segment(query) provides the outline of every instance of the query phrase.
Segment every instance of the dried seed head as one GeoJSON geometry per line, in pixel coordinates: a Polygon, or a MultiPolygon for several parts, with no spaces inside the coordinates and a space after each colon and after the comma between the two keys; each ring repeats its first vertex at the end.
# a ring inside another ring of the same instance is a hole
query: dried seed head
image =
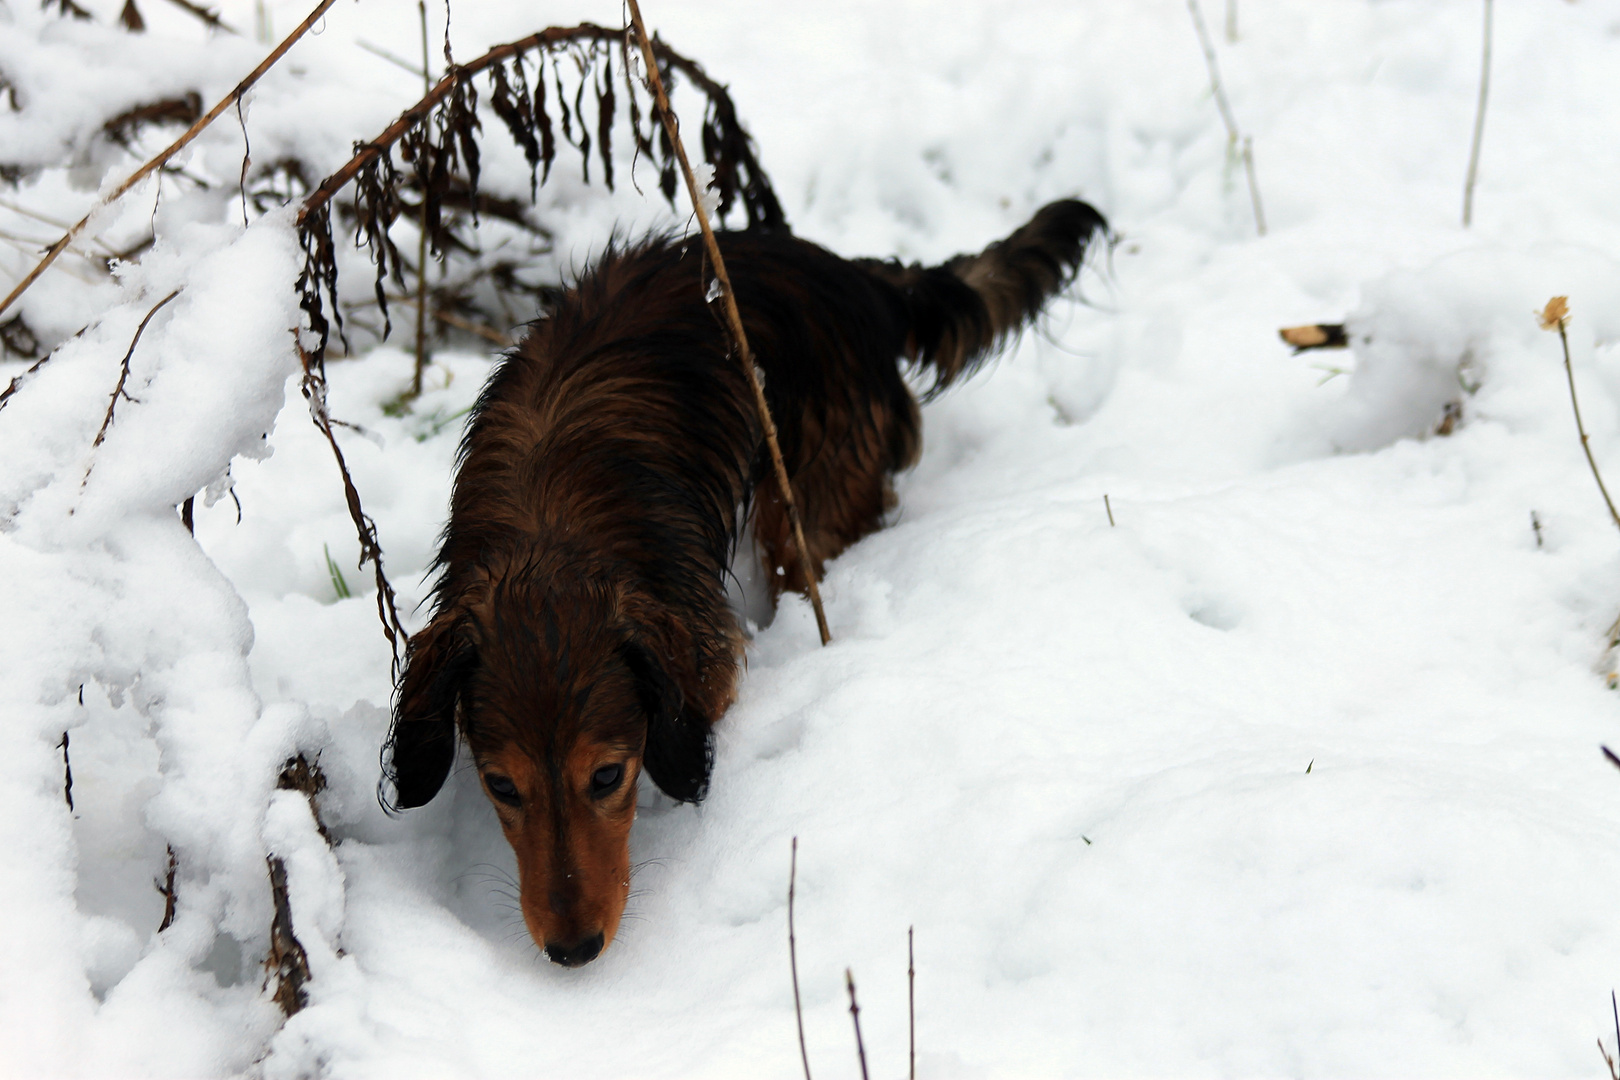
{"type": "Polygon", "coordinates": [[[1561,329],[1567,322],[1570,316],[1567,296],[1557,296],[1550,299],[1538,317],[1540,326],[1543,330],[1554,330],[1561,329]]]}

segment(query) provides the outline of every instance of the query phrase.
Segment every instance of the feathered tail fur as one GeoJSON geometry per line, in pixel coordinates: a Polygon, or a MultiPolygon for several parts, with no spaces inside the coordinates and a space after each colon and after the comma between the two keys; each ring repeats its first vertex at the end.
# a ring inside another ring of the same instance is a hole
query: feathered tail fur
{"type": "Polygon", "coordinates": [[[935,267],[904,266],[894,261],[862,260],[863,267],[904,291],[912,328],[907,351],[915,361],[933,368],[936,377],[929,393],[937,392],[974,370],[1010,336],[1033,320],[1046,302],[1064,287],[1079,268],[1093,242],[1108,235],[1106,219],[1089,204],[1073,199],[1050,203],[1014,233],[975,255],[959,255],[935,267]]]}

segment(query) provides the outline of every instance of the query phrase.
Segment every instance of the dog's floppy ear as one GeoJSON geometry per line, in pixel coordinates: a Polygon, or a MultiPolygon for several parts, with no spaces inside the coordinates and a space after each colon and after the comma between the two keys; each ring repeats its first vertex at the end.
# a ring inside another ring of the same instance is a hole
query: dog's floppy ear
{"type": "Polygon", "coordinates": [[[466,682],[478,662],[476,648],[459,612],[442,614],[410,640],[390,733],[383,749],[383,781],[379,788],[379,798],[389,812],[425,805],[437,794],[453,765],[457,737],[455,721],[457,703],[466,682]]]}
{"type": "Polygon", "coordinates": [[[622,655],[636,679],[649,721],[642,761],[645,772],[663,792],[680,802],[699,802],[706,796],[713,762],[712,740],[709,719],[684,705],[682,692],[655,655],[638,641],[632,640],[622,646],[622,655]]]}

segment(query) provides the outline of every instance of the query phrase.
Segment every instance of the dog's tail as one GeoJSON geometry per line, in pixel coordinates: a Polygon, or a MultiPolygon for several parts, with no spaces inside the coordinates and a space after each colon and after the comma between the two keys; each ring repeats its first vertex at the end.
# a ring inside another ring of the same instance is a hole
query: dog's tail
{"type": "Polygon", "coordinates": [[[1045,303],[1066,285],[1083,262],[1089,246],[1108,235],[1107,222],[1095,208],[1079,200],[1063,200],[1046,205],[1023,227],[975,255],[959,255],[936,267],[904,266],[896,262],[865,261],[863,265],[873,274],[902,289],[910,318],[909,354],[917,363],[934,368],[935,377],[930,395],[974,370],[1009,337],[1037,317],[1045,303]]]}

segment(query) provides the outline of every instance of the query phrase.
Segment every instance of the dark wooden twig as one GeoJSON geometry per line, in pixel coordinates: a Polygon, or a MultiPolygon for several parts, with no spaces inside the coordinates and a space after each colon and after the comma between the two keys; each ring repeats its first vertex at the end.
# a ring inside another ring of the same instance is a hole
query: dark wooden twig
{"type": "Polygon", "coordinates": [[[655,96],[658,112],[676,155],[720,291],[723,312],[738,361],[747,376],[785,510],[791,526],[822,645],[830,643],[829,630],[812,561],[804,537],[802,523],[779,444],[776,428],[763,390],[722,255],[679,132],[679,126],[664,89],[652,46],[637,0],[627,0],[633,25],[645,64],[647,81],[655,96]]]}
{"type": "MultiPolygon", "coordinates": [[[[308,1004],[306,987],[311,977],[306,951],[294,932],[284,863],[278,856],[267,858],[274,906],[269,953],[265,962],[267,984],[271,977],[275,978],[276,986],[272,996],[284,1015],[290,1017],[308,1004]]],[[[277,780],[277,789],[301,792],[306,798],[317,830],[329,847],[333,840],[321,817],[317,797],[326,787],[326,778],[317,761],[312,763],[302,752],[285,762],[277,780]]]]}
{"type": "Polygon", "coordinates": [[[1116,523],[1112,514],[1109,496],[1105,492],[1103,499],[1108,520],[1111,527],[1115,527],[1116,523]]]}
{"type": "Polygon", "coordinates": [[[176,913],[177,893],[176,888],[177,856],[171,844],[167,848],[165,878],[163,884],[156,886],[157,890],[165,899],[164,913],[158,929],[159,934],[165,931],[173,924],[176,913]]]}
{"type": "Polygon", "coordinates": [[[248,91],[314,24],[336,0],[321,0],[304,21],[229,93],[204,115],[198,119],[171,145],[144,164],[104,196],[50,248],[42,259],[11,291],[0,304],[0,314],[7,310],[69,246],[99,210],[116,201],[147,177],[160,169],[248,91]]]}
{"type": "Polygon", "coordinates": [[[859,1010],[856,998],[856,991],[851,969],[846,967],[846,983],[850,1004],[850,1008],[857,1047],[861,1075],[863,1080],[869,1080],[864,1044],[859,1023],[859,1010]]]}
{"type": "Polygon", "coordinates": [[[100,447],[114,419],[115,407],[120,397],[133,401],[126,391],[125,387],[130,374],[132,357],[138,343],[146,327],[158,311],[177,296],[180,290],[176,289],[166,296],[150,309],[139,325],[127,351],[121,362],[119,379],[111,395],[104,418],[92,445],[92,449],[100,447]]]}
{"type": "Polygon", "coordinates": [[[270,856],[267,860],[274,909],[271,930],[269,952],[265,960],[266,988],[271,978],[276,979],[272,998],[286,1017],[291,1017],[308,1004],[306,986],[311,977],[306,951],[294,933],[288,891],[285,865],[280,857],[270,856]]]}
{"type": "Polygon", "coordinates": [[[71,814],[75,810],[72,792],[73,784],[69,749],[70,741],[69,733],[65,730],[57,747],[63,751],[64,767],[64,796],[66,804],[71,814]]]}
{"type": "Polygon", "coordinates": [[[1612,988],[1611,993],[1611,1005],[1615,1021],[1615,1024],[1617,1052],[1620,1052],[1620,999],[1617,999],[1616,993],[1612,988]]]}
{"type": "Polygon", "coordinates": [[[194,3],[189,0],[169,0],[170,3],[203,22],[211,28],[224,31],[230,34],[240,36],[240,32],[220,20],[216,13],[201,5],[194,3]]]}
{"type": "Polygon", "coordinates": [[[277,780],[277,789],[297,791],[305,796],[318,832],[330,847],[334,840],[325,824],[319,809],[318,795],[327,788],[327,781],[318,761],[310,762],[304,753],[300,752],[285,762],[277,780]]]}
{"type": "MultiPolygon", "coordinates": [[[[427,269],[430,200],[424,194],[420,209],[418,254],[417,261],[418,289],[416,307],[415,344],[415,360],[410,398],[414,399],[422,393],[424,372],[427,364],[426,339],[426,326],[428,286],[427,269]]],[[[418,0],[422,54],[422,76],[424,95],[431,92],[432,86],[429,67],[428,27],[425,0],[418,0]]]]}
{"type": "Polygon", "coordinates": [[[299,343],[296,329],[293,333],[303,370],[300,389],[309,406],[312,420],[328,442],[338,466],[344,487],[346,504],[356,529],[360,548],[359,566],[363,567],[368,560],[372,563],[377,591],[377,604],[379,619],[391,649],[393,674],[397,681],[400,668],[400,644],[406,633],[397,609],[395,592],[384,571],[383,556],[374,522],[365,512],[333,430],[334,424],[327,407],[325,375],[311,353],[299,343]]]}
{"type": "Polygon", "coordinates": [[[790,880],[788,896],[788,922],[790,965],[799,1043],[805,1080],[812,1080],[806,1045],[796,958],[796,942],[794,920],[794,904],[795,900],[797,836],[792,838],[790,864],[790,880]]]}

